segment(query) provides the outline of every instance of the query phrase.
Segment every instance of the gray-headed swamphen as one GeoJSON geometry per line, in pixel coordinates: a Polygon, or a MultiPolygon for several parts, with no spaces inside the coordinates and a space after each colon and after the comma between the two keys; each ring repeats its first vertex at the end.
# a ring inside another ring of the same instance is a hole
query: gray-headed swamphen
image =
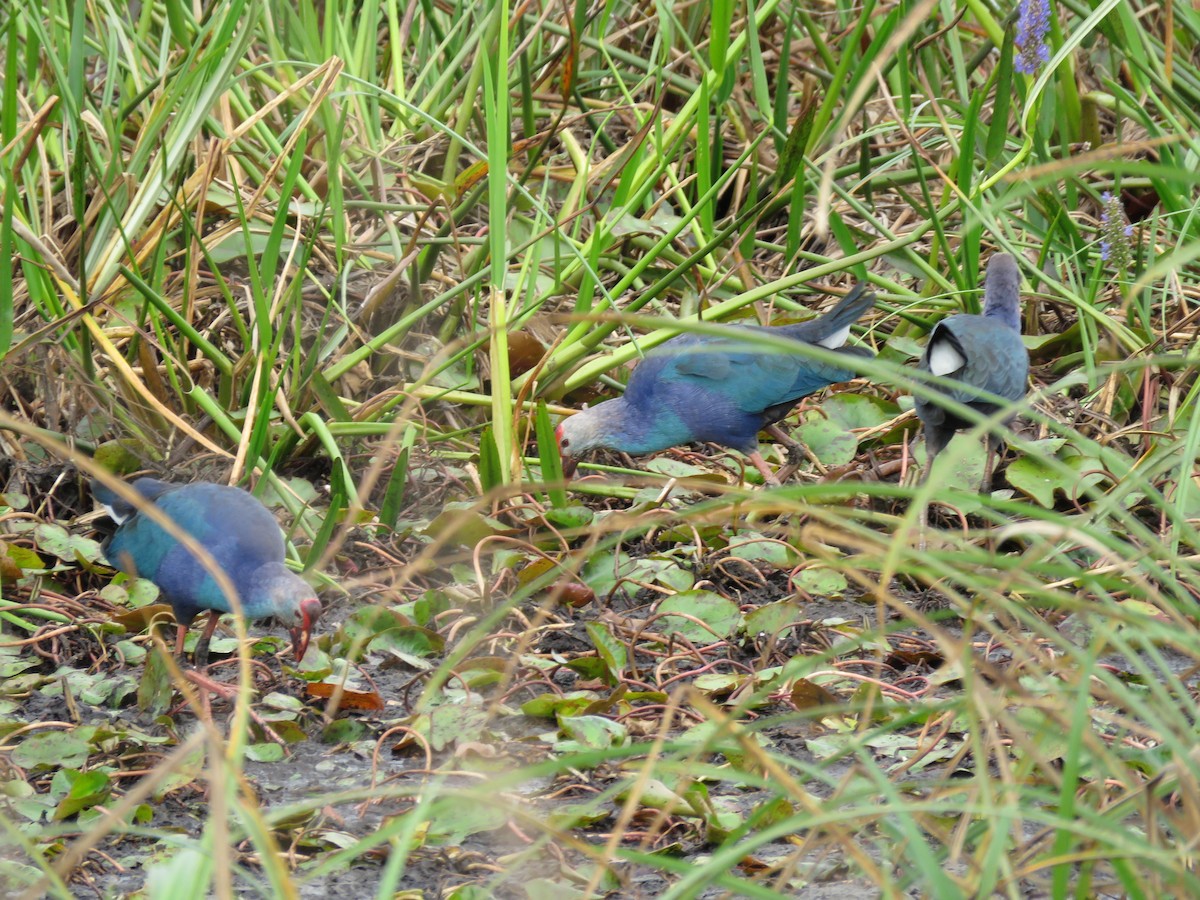
{"type": "MultiPolygon", "coordinates": [[[[1027,392],[1029,355],[1021,339],[1020,302],[1020,276],[1015,257],[1005,253],[996,253],[987,264],[983,314],[954,314],[934,325],[919,365],[920,370],[962,383],[964,388],[936,386],[937,392],[987,416],[1001,409],[1004,405],[982,396],[981,391],[1003,401],[1019,401],[1027,392]]],[[[934,460],[957,431],[976,424],[939,405],[936,395],[915,398],[915,408],[923,426],[927,451],[927,472],[931,470],[934,460]]],[[[990,486],[994,457],[1002,441],[998,436],[989,433],[982,491],[987,492],[990,486]]]]}
{"type": "MultiPolygon", "coordinates": [[[[306,653],[313,625],[322,611],[312,587],[285,566],[285,544],[277,521],[256,497],[241,489],[212,483],[171,484],[143,476],[131,484],[145,502],[152,505],[206,550],[232,583],[246,619],[274,618],[290,630],[296,660],[306,653]]],[[[175,653],[181,655],[187,628],[201,611],[210,613],[194,655],[199,666],[206,663],[209,642],[221,615],[233,609],[214,577],[195,554],[149,516],[96,480],[92,482],[92,492],[119,526],[104,548],[108,560],[121,571],[153,581],[171,606],[178,625],[175,653]]]]}
{"type": "Polygon", "coordinates": [[[845,345],[851,327],[874,303],[875,295],[858,284],[831,310],[819,318],[784,326],[733,326],[726,335],[682,334],[651,350],[632,372],[623,396],[602,403],[564,419],[555,430],[566,476],[570,478],[582,454],[601,447],[641,455],[692,442],[713,442],[745,453],[770,484],[779,483],[759,452],[757,434],[785,417],[799,400],[827,386],[856,377],[853,370],[800,355],[765,348],[739,339],[739,334],[747,331],[783,337],[853,355],[871,357],[874,353],[864,348],[845,345]]]}

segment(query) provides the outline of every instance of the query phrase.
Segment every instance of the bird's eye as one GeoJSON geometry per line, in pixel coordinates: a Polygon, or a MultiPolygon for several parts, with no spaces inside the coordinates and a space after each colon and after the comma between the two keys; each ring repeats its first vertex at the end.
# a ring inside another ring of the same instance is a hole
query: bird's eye
{"type": "Polygon", "coordinates": [[[570,446],[570,439],[563,437],[560,442],[560,448],[566,448],[570,446]]]}

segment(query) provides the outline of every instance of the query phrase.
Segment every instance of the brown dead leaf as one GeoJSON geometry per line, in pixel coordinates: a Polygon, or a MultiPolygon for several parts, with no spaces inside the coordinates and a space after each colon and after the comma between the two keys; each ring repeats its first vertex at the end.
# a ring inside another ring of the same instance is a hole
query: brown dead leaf
{"type": "Polygon", "coordinates": [[[173,611],[168,604],[158,603],[142,607],[112,613],[111,620],[121,625],[127,633],[137,634],[149,629],[154,622],[174,621],[173,611]]]}
{"type": "Polygon", "coordinates": [[[840,701],[836,696],[821,686],[806,679],[798,679],[791,687],[791,700],[796,709],[801,710],[817,707],[838,705],[840,701]]]}
{"type": "MultiPolygon", "coordinates": [[[[359,691],[345,688],[341,693],[339,704],[339,708],[344,708],[379,711],[385,709],[385,703],[378,691],[359,691]]],[[[338,686],[334,684],[323,682],[307,684],[307,693],[310,698],[328,699],[333,695],[338,686]]]]}

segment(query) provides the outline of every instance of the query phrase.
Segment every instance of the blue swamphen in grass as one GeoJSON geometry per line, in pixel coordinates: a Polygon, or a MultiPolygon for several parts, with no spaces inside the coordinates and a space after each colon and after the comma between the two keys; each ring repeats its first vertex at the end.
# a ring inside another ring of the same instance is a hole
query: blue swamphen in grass
{"type": "Polygon", "coordinates": [[[801,399],[829,385],[856,377],[853,370],[800,355],[766,348],[738,339],[745,332],[773,335],[858,356],[874,356],[867,348],[845,346],[851,327],[874,303],[875,295],[858,284],[830,312],[818,318],[791,325],[731,327],[726,335],[681,334],[649,352],[633,371],[623,396],[594,406],[561,421],[556,432],[566,475],[570,478],[581,454],[598,447],[640,455],[691,442],[712,442],[739,450],[747,455],[769,483],[779,483],[758,451],[757,433],[781,420],[801,399]]]}
{"type": "MultiPolygon", "coordinates": [[[[963,383],[964,389],[936,386],[938,392],[987,416],[1004,407],[993,398],[1014,402],[1020,400],[1027,391],[1029,355],[1021,339],[1019,273],[1015,257],[998,252],[988,262],[983,314],[956,314],[941,320],[933,329],[919,364],[921,370],[963,383]]],[[[915,409],[922,423],[926,441],[928,474],[936,457],[957,431],[975,424],[939,405],[936,395],[915,398],[915,409]]],[[[989,491],[994,456],[1002,441],[995,434],[989,434],[982,491],[989,491]]]]}
{"type": "MultiPolygon", "coordinates": [[[[144,476],[131,483],[134,490],[205,549],[226,575],[238,594],[242,612],[250,620],[273,617],[290,629],[296,660],[304,657],[313,625],[322,609],[311,586],[284,565],[285,546],[278,522],[256,497],[238,488],[210,483],[175,485],[144,476]]],[[[119,526],[104,549],[110,562],[122,571],[154,582],[171,606],[178,624],[175,652],[181,655],[187,628],[198,614],[206,611],[210,614],[195,652],[197,665],[205,665],[209,643],[221,614],[232,611],[231,604],[208,569],[195,554],[149,516],[96,480],[92,482],[93,494],[119,526]]]]}

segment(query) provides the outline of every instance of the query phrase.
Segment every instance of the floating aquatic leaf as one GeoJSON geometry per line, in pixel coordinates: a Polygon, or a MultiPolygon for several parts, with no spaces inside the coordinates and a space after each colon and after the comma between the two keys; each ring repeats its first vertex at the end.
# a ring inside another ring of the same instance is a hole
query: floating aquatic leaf
{"type": "Polygon", "coordinates": [[[586,630],[607,670],[609,683],[615,683],[626,668],[627,660],[627,649],[625,643],[614,636],[610,628],[604,623],[593,621],[586,624],[586,630]]]}
{"type": "Polygon", "coordinates": [[[844,594],[848,586],[845,576],[835,570],[814,566],[803,570],[796,574],[794,581],[797,587],[814,596],[829,597],[838,597],[844,594]]]}
{"type": "Polygon", "coordinates": [[[738,605],[731,600],[713,592],[704,590],[692,590],[679,593],[666,598],[657,605],[656,612],[662,617],[656,621],[654,628],[661,634],[677,633],[695,643],[706,644],[732,636],[743,621],[738,605]],[[694,617],[698,622],[684,616],[694,617]]]}
{"type": "Polygon", "coordinates": [[[795,435],[817,458],[824,466],[837,466],[844,465],[854,459],[858,446],[858,441],[856,436],[839,423],[818,413],[809,413],[805,421],[796,430],[795,435]]]}
{"type": "Polygon", "coordinates": [[[731,539],[727,552],[732,557],[754,562],[763,562],[781,568],[793,566],[798,558],[796,551],[783,540],[773,539],[756,532],[744,532],[731,539]]]}
{"type": "Polygon", "coordinates": [[[246,747],[246,756],[250,761],[263,763],[278,762],[284,758],[284,747],[276,742],[252,743],[246,747]]]}
{"type": "Polygon", "coordinates": [[[86,763],[90,749],[88,741],[72,731],[49,730],[36,732],[25,737],[12,751],[12,762],[25,769],[78,768],[86,763]]]}
{"type": "MultiPolygon", "coordinates": [[[[623,744],[627,736],[625,727],[614,720],[600,716],[581,715],[560,718],[560,729],[567,738],[582,747],[594,749],[602,749],[623,744]]],[[[558,750],[567,749],[560,744],[558,750]]]]}
{"type": "Polygon", "coordinates": [[[62,526],[51,523],[42,523],[33,530],[39,549],[56,556],[63,561],[73,563],[81,560],[94,562],[104,557],[99,543],[91,539],[69,533],[62,526]]]}
{"type": "Polygon", "coordinates": [[[744,615],[744,630],[747,635],[754,636],[760,635],[771,636],[778,636],[780,631],[790,624],[794,624],[802,618],[800,608],[794,600],[789,599],[759,606],[744,615]]]}

